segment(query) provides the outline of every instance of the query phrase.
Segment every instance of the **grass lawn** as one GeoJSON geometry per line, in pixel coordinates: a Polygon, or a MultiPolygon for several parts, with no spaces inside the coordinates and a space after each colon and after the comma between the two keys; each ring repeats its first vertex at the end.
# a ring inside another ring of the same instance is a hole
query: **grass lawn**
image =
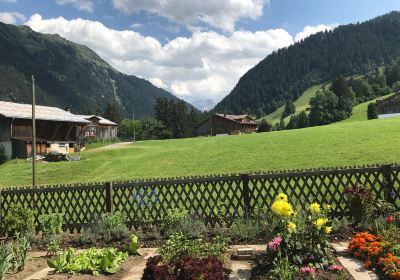
{"type": "MultiPolygon", "coordinates": [[[[281,170],[320,167],[332,167],[348,165],[398,162],[400,157],[400,117],[395,119],[373,120],[339,124],[302,129],[248,135],[139,142],[117,149],[107,150],[90,149],[81,153],[82,160],[78,162],[49,163],[45,162],[39,163],[37,167],[37,179],[39,184],[54,184],[147,178],[173,176],[180,176],[253,171],[281,170]]],[[[0,166],[0,186],[8,186],[29,185],[31,181],[31,164],[24,160],[14,160],[0,166]]]]}
{"type": "Polygon", "coordinates": [[[351,117],[347,119],[340,122],[338,123],[346,123],[358,121],[363,121],[367,120],[367,115],[368,105],[371,103],[376,102],[377,99],[382,99],[388,97],[393,94],[390,94],[383,96],[376,99],[370,100],[366,102],[359,104],[353,108],[353,113],[351,117]]]}
{"type": "MultiPolygon", "coordinates": [[[[317,92],[322,86],[323,85],[317,85],[312,87],[307,90],[294,102],[296,110],[295,113],[296,114],[306,110],[308,108],[310,99],[315,96],[317,92]]],[[[280,122],[280,119],[282,114],[284,110],[284,106],[282,106],[279,108],[274,112],[260,119],[266,119],[269,123],[274,124],[280,122]]],[[[290,115],[284,119],[285,123],[288,123],[290,119],[290,115]]]]}

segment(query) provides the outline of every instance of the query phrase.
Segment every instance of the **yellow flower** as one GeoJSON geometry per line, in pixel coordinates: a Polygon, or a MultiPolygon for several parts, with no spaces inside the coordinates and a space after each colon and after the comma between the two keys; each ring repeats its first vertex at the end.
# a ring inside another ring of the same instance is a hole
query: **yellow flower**
{"type": "Polygon", "coordinates": [[[325,227],[324,232],[325,230],[326,235],[327,234],[331,233],[332,229],[332,227],[327,227],[329,226],[325,227]]]}
{"type": "Polygon", "coordinates": [[[283,193],[279,193],[276,198],[276,200],[279,200],[288,201],[288,199],[287,195],[283,193]]]}
{"type": "Polygon", "coordinates": [[[288,224],[288,228],[289,232],[295,232],[296,230],[296,224],[292,222],[289,222],[288,224]]]}
{"type": "Polygon", "coordinates": [[[319,204],[317,203],[312,203],[309,208],[311,213],[313,214],[318,213],[320,212],[321,208],[319,204]]]}
{"type": "Polygon", "coordinates": [[[326,218],[320,218],[316,220],[315,224],[319,230],[320,228],[321,230],[322,226],[324,226],[328,221],[328,219],[326,218]]]}
{"type": "Polygon", "coordinates": [[[332,205],[328,204],[327,203],[326,208],[329,212],[331,210],[331,206],[332,205]]]}
{"type": "Polygon", "coordinates": [[[283,200],[277,200],[272,204],[271,208],[273,212],[274,213],[279,216],[286,217],[288,217],[295,213],[294,212],[292,207],[287,201],[283,200]]]}

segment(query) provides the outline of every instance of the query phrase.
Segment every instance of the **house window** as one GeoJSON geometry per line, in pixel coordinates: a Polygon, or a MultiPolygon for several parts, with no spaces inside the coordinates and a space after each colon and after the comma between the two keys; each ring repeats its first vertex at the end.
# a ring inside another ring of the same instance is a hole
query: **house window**
{"type": "Polygon", "coordinates": [[[59,148],[65,148],[65,143],[59,143],[59,148]]]}

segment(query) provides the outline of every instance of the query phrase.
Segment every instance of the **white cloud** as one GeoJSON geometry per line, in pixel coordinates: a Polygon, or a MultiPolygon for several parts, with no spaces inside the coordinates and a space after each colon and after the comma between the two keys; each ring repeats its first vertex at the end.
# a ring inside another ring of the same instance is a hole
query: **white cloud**
{"type": "Polygon", "coordinates": [[[60,5],[64,5],[71,4],[76,8],[79,10],[91,13],[94,11],[94,4],[92,0],[56,0],[56,3],[60,5]]]}
{"type": "Polygon", "coordinates": [[[9,24],[16,24],[24,22],[26,19],[26,18],[23,14],[16,12],[0,12],[0,22],[6,23],[9,24]]]}
{"type": "Polygon", "coordinates": [[[249,18],[254,20],[262,15],[264,5],[268,4],[269,0],[191,0],[140,0],[113,0],[113,4],[116,9],[126,14],[131,14],[141,11],[145,11],[159,15],[184,25],[190,25],[202,22],[221,29],[225,31],[233,32],[235,28],[235,22],[243,18],[249,18]]]}
{"type": "Polygon", "coordinates": [[[273,51],[293,43],[293,37],[283,29],[268,30],[255,32],[245,31],[236,31],[229,35],[224,35],[213,32],[207,32],[195,31],[191,37],[178,37],[163,45],[156,39],[152,37],[146,37],[132,30],[118,31],[105,27],[102,23],[82,19],[68,20],[61,17],[46,20],[39,15],[34,15],[25,23],[36,31],[46,33],[57,33],[70,40],[87,46],[92,49],[118,70],[125,73],[143,77],[151,81],[156,85],[187,99],[212,99],[219,100],[229,93],[242,75],[262,59],[273,51]]]}
{"type": "Polygon", "coordinates": [[[320,24],[322,25],[312,26],[308,26],[304,27],[303,31],[300,32],[295,35],[295,41],[298,42],[314,34],[319,32],[328,30],[332,30],[338,26],[338,24],[334,24],[328,25],[320,24]]]}

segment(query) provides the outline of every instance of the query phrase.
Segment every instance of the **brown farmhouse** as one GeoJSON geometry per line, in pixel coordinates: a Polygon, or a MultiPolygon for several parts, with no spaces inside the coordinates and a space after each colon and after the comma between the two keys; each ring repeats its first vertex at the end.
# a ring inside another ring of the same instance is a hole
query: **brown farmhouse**
{"type": "MultiPolygon", "coordinates": [[[[40,106],[36,106],[36,149],[38,155],[49,153],[55,153],[68,154],[75,151],[76,144],[80,142],[83,138],[99,138],[106,139],[116,137],[117,131],[117,124],[103,118],[95,116],[85,116],[75,115],[68,111],[54,107],[40,106]]],[[[8,158],[27,158],[32,156],[32,109],[31,105],[0,101],[0,144],[4,149],[8,158]]]]}
{"type": "Polygon", "coordinates": [[[197,126],[196,132],[198,136],[204,136],[227,135],[232,135],[244,133],[252,133],[256,131],[259,124],[253,121],[253,119],[248,115],[236,115],[216,114],[212,114],[209,118],[205,120],[197,126]]]}
{"type": "Polygon", "coordinates": [[[400,92],[396,92],[396,93],[384,99],[377,100],[376,103],[378,115],[387,115],[396,114],[400,113],[400,92]]]}

